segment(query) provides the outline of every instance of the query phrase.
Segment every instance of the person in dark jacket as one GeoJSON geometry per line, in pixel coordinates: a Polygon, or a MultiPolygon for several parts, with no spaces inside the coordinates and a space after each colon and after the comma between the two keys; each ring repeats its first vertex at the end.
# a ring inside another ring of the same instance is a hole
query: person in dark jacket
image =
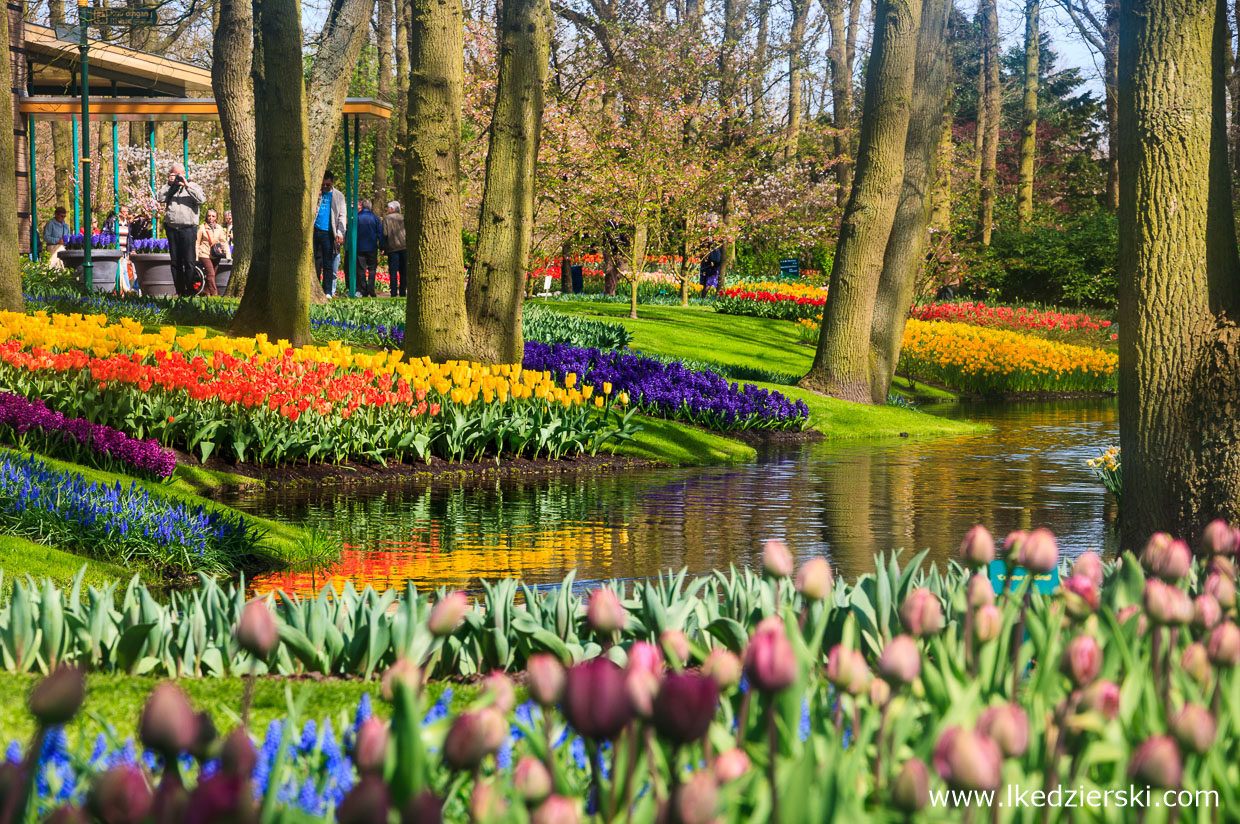
{"type": "Polygon", "coordinates": [[[362,200],[357,220],[357,251],[358,291],[362,297],[376,297],[375,290],[379,248],[384,244],[384,229],[382,220],[372,211],[370,200],[362,200]]]}

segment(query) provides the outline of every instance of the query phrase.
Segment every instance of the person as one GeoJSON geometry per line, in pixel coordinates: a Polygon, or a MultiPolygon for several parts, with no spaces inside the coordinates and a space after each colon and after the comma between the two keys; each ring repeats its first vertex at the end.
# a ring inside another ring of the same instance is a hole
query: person
{"type": "Polygon", "coordinates": [[[387,213],[383,219],[384,249],[387,255],[390,281],[391,297],[406,297],[405,271],[406,261],[406,239],[404,218],[400,211],[400,204],[396,200],[387,204],[387,213]]]}
{"type": "Polygon", "coordinates": [[[337,253],[344,240],[346,224],[344,195],[334,187],[334,174],[330,170],[325,172],[321,186],[321,194],[314,224],[313,237],[313,245],[316,262],[316,274],[319,278],[325,295],[330,298],[334,295],[337,253]]]}
{"type": "Polygon", "coordinates": [[[118,267],[116,291],[122,294],[133,290],[133,281],[130,274],[129,248],[130,242],[129,230],[131,221],[128,206],[121,205],[116,215],[109,214],[109,219],[111,226],[109,233],[117,237],[117,247],[121,255],[118,267]]]}
{"type": "Polygon", "coordinates": [[[117,215],[114,210],[110,210],[106,215],[103,226],[103,233],[115,236],[117,233],[117,215]]]}
{"type": "Polygon", "coordinates": [[[63,250],[66,238],[72,233],[65,220],[67,213],[66,207],[58,206],[55,210],[53,218],[47,221],[43,230],[43,241],[45,249],[49,252],[49,266],[57,270],[65,267],[59,258],[59,253],[63,250]]]}
{"type": "Polygon", "coordinates": [[[357,221],[357,266],[359,279],[358,290],[362,297],[377,297],[375,287],[378,262],[378,252],[384,241],[384,223],[373,213],[371,201],[363,199],[361,203],[357,221]]]}
{"type": "Polygon", "coordinates": [[[703,297],[707,294],[708,290],[712,288],[718,289],[722,258],[722,247],[717,247],[701,260],[700,269],[700,282],[702,289],[701,293],[703,297]]]}
{"type": "Polygon", "coordinates": [[[130,221],[128,237],[132,240],[148,240],[152,238],[152,222],[149,213],[145,207],[140,207],[138,214],[130,221]]]}
{"type": "Polygon", "coordinates": [[[174,285],[179,296],[190,296],[196,293],[195,253],[200,208],[205,201],[205,196],[200,186],[187,180],[185,168],[180,162],[174,162],[169,169],[167,182],[156,195],[156,199],[164,205],[164,222],[169,248],[174,285]]]}
{"type": "Polygon", "coordinates": [[[227,233],[217,221],[217,213],[215,209],[208,209],[205,223],[198,229],[196,248],[197,259],[204,272],[204,286],[202,294],[208,296],[218,296],[218,291],[215,280],[217,264],[228,255],[227,233]]]}
{"type": "Polygon", "coordinates": [[[226,233],[229,250],[231,255],[233,244],[233,218],[231,210],[226,210],[223,215],[221,222],[222,227],[226,233]]]}

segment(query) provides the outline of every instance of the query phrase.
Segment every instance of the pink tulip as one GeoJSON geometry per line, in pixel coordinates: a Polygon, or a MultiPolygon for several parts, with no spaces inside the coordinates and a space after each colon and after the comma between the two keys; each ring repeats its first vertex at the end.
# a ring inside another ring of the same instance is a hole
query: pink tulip
{"type": "Polygon", "coordinates": [[[783,578],[790,577],[794,570],[794,559],[786,544],[782,541],[770,540],[765,543],[762,561],[764,572],[772,578],[783,578]]]}
{"type": "Polygon", "coordinates": [[[597,633],[603,635],[610,635],[623,629],[627,616],[627,612],[614,591],[606,588],[601,588],[594,591],[590,597],[587,609],[587,621],[590,627],[597,633]]]}
{"type": "Polygon", "coordinates": [[[1102,653],[1097,641],[1091,636],[1083,634],[1072,639],[1067,646],[1062,661],[1062,669],[1078,687],[1085,687],[1097,679],[1101,669],[1102,653]]]}
{"type": "Polygon", "coordinates": [[[954,789],[968,791],[994,791],[999,783],[1002,758],[999,748],[995,742],[984,734],[959,727],[951,727],[944,732],[935,745],[933,758],[934,766],[940,777],[954,789]]]}
{"type": "Polygon", "coordinates": [[[553,705],[559,701],[564,689],[566,677],[565,669],[558,659],[549,654],[540,653],[531,656],[527,663],[527,687],[530,697],[541,706],[546,707],[553,705]]]}
{"type": "Polygon", "coordinates": [[[992,534],[983,526],[979,524],[972,527],[966,534],[960,546],[960,559],[967,567],[978,568],[987,566],[995,557],[995,544],[992,534]]]}
{"type": "Polygon", "coordinates": [[[1093,582],[1095,589],[1101,590],[1104,574],[1104,564],[1096,552],[1085,552],[1076,559],[1072,568],[1073,576],[1082,575],[1088,578],[1093,582]]]}
{"type": "Polygon", "coordinates": [[[767,618],[758,625],[745,651],[744,662],[744,673],[750,684],[762,692],[778,692],[790,686],[798,679],[800,669],[796,654],[788,638],[783,622],[777,618],[767,618]]]}
{"type": "Polygon", "coordinates": [[[1181,783],[1182,771],[1182,763],[1180,753],[1175,741],[1170,737],[1163,735],[1156,735],[1146,739],[1138,748],[1129,762],[1129,770],[1130,776],[1156,788],[1165,789],[1178,789],[1181,783]]]}
{"type": "Polygon", "coordinates": [[[884,649],[879,659],[877,668],[880,675],[892,685],[910,684],[917,679],[921,670],[921,656],[913,638],[907,635],[900,635],[893,639],[884,649]]]}
{"type": "Polygon", "coordinates": [[[1028,748],[1030,731],[1028,718],[1023,708],[1016,704],[1009,703],[991,707],[982,713],[978,723],[978,730],[992,739],[999,747],[1004,756],[1010,758],[1020,758],[1028,748]]]}
{"type": "Polygon", "coordinates": [[[1056,539],[1050,531],[1044,528],[1040,528],[1032,531],[1024,540],[1020,550],[1020,565],[1033,574],[1048,573],[1058,565],[1058,548],[1056,539]]]}
{"type": "Polygon", "coordinates": [[[918,588],[910,592],[901,607],[900,614],[906,630],[915,637],[924,637],[936,634],[942,630],[944,622],[942,610],[938,597],[925,588],[918,588]]]}

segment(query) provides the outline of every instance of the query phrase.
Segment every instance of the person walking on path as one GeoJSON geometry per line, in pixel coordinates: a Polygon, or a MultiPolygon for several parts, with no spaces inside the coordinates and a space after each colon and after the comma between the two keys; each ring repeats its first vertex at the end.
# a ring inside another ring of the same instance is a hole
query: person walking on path
{"type": "Polygon", "coordinates": [[[204,271],[204,286],[202,295],[218,296],[218,289],[216,283],[216,267],[221,260],[228,256],[228,247],[227,232],[217,221],[217,211],[211,208],[207,212],[206,221],[199,229],[197,237],[197,258],[204,271]]]}
{"type": "Polygon", "coordinates": [[[333,297],[336,274],[335,262],[338,250],[343,243],[346,229],[346,210],[344,194],[334,187],[334,174],[328,170],[324,175],[321,186],[321,194],[314,224],[313,239],[314,256],[316,261],[316,274],[327,297],[333,297]]]}
{"type": "Polygon", "coordinates": [[[377,297],[375,288],[378,263],[378,253],[384,242],[384,224],[372,210],[370,200],[361,200],[357,222],[357,269],[360,280],[358,291],[363,297],[377,297]]]}
{"type": "Polygon", "coordinates": [[[67,213],[66,207],[61,206],[56,208],[52,219],[48,220],[44,227],[42,240],[45,248],[49,254],[49,267],[55,269],[63,269],[64,265],[59,258],[59,253],[63,250],[66,238],[72,233],[65,220],[67,213]]]}
{"type": "Polygon", "coordinates": [[[200,186],[187,180],[185,168],[179,163],[173,163],[170,167],[167,182],[155,196],[164,206],[164,220],[169,249],[174,285],[179,296],[191,296],[196,293],[195,256],[200,209],[205,200],[205,196],[200,186]]]}
{"type": "Polygon", "coordinates": [[[405,273],[406,259],[406,239],[404,217],[401,213],[399,202],[393,201],[387,204],[387,213],[383,219],[384,250],[387,254],[390,282],[391,297],[406,297],[405,273]]]}

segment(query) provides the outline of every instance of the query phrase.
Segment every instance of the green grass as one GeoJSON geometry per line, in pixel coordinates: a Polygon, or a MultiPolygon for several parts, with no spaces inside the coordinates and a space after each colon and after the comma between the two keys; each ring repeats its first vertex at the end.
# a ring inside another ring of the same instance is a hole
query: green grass
{"type": "Polygon", "coordinates": [[[642,417],[640,420],[644,428],[632,441],[619,445],[615,454],[656,461],[671,465],[697,465],[744,462],[756,458],[756,451],[748,445],[712,432],[666,420],[642,417]]]}
{"type": "Polygon", "coordinates": [[[0,596],[11,591],[14,578],[28,574],[36,579],[49,578],[62,587],[69,586],[80,568],[85,564],[86,570],[83,580],[84,585],[100,587],[112,581],[124,581],[131,577],[134,571],[112,563],[87,559],[75,554],[59,549],[38,544],[18,536],[0,534],[0,571],[3,575],[0,588],[0,596]]]}

